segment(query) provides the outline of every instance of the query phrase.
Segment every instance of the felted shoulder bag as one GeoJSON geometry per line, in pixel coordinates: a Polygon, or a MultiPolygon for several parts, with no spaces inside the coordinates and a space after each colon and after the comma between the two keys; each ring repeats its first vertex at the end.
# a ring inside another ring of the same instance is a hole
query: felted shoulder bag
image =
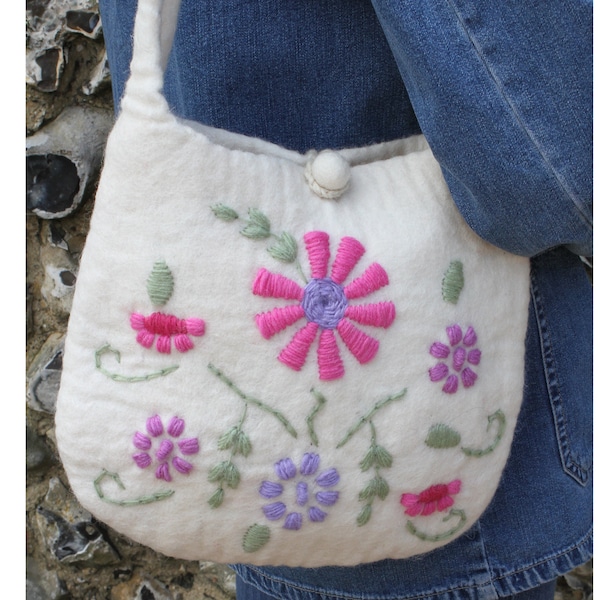
{"type": "Polygon", "coordinates": [[[174,27],[176,2],[139,0],[131,72],[119,116],[110,136],[70,318],[56,418],[59,451],[71,486],[82,505],[114,529],[165,554],[186,559],[296,566],[347,565],[425,553],[460,536],[477,520],[493,496],[508,456],[522,397],[530,262],[486,244],[470,230],[454,205],[438,165],[422,135],[360,149],[299,154],[266,142],[184,121],[171,114],[162,93],[163,71],[174,27]]]}

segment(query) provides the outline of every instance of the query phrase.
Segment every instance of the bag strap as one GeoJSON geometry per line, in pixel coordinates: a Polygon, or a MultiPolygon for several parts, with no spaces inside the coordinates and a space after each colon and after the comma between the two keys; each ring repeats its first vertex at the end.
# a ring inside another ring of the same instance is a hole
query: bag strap
{"type": "Polygon", "coordinates": [[[133,33],[133,49],[130,67],[130,75],[126,85],[121,105],[123,110],[134,111],[153,119],[169,115],[169,108],[163,94],[164,74],[174,39],[181,0],[138,0],[138,4],[133,33]]]}

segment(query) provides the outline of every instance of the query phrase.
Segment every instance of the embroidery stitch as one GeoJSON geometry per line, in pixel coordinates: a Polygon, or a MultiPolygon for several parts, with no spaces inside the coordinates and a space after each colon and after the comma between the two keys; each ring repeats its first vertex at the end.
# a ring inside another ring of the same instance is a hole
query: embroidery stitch
{"type": "Polygon", "coordinates": [[[456,526],[445,532],[440,534],[434,535],[427,534],[417,529],[412,521],[407,521],[406,527],[411,534],[424,541],[438,542],[450,538],[462,528],[466,522],[466,515],[464,510],[460,509],[451,509],[446,517],[441,521],[446,522],[451,518],[457,516],[459,520],[456,526]]]}
{"type": "Polygon", "coordinates": [[[108,353],[113,355],[118,363],[120,364],[121,358],[121,353],[117,350],[113,348],[108,344],[102,345],[102,347],[95,351],[95,365],[97,370],[107,377],[115,381],[131,383],[146,381],[165,376],[173,372],[180,367],[176,365],[161,370],[159,371],[138,376],[127,376],[115,373],[112,373],[102,366],[102,356],[108,353]]]}
{"type": "Polygon", "coordinates": [[[175,493],[174,490],[167,490],[129,500],[117,500],[106,497],[102,489],[101,484],[105,478],[109,478],[113,480],[121,490],[125,490],[126,489],[122,481],[117,473],[107,471],[106,469],[103,469],[99,476],[94,481],[94,487],[99,498],[105,502],[125,507],[147,504],[163,500],[171,496],[175,493]]]}
{"type": "Polygon", "coordinates": [[[243,430],[243,426],[246,419],[249,403],[275,417],[293,437],[297,438],[297,432],[281,412],[256,399],[249,396],[236,386],[233,381],[220,370],[210,363],[207,367],[213,374],[230,388],[244,403],[242,414],[237,424],[231,428],[220,437],[217,444],[218,449],[222,451],[230,450],[230,456],[228,460],[222,461],[216,465],[209,471],[208,482],[219,484],[217,488],[208,501],[211,508],[218,508],[224,500],[225,496],[224,485],[232,489],[236,489],[241,481],[241,473],[232,459],[240,453],[245,459],[252,451],[252,445],[248,436],[243,430]]]}
{"type": "MultiPolygon", "coordinates": [[[[275,244],[267,248],[267,252],[275,259],[284,263],[295,263],[298,270],[303,281],[307,281],[297,260],[297,243],[295,239],[292,235],[284,231],[279,235],[275,235],[271,230],[271,224],[267,216],[258,209],[253,208],[248,211],[248,220],[245,220],[246,226],[239,232],[245,237],[256,240],[271,238],[275,238],[275,244]]],[[[231,222],[240,218],[237,212],[233,209],[222,204],[218,204],[211,207],[213,214],[222,221],[231,222]]]]}
{"type": "Polygon", "coordinates": [[[318,447],[318,437],[314,429],[314,420],[316,416],[324,406],[326,402],[325,397],[319,392],[316,389],[312,388],[311,391],[317,402],[309,414],[306,419],[310,437],[314,445],[318,447]]]}
{"type": "Polygon", "coordinates": [[[391,454],[384,448],[377,444],[376,433],[375,427],[371,419],[369,423],[371,430],[371,443],[369,449],[360,464],[361,470],[365,472],[374,467],[375,475],[359,493],[359,501],[366,503],[357,517],[357,523],[359,527],[364,525],[370,520],[372,513],[372,506],[376,496],[383,502],[389,494],[389,485],[380,473],[380,468],[391,468],[393,460],[391,454]]]}
{"type": "Polygon", "coordinates": [[[270,528],[264,525],[254,524],[248,528],[244,535],[242,545],[245,552],[250,553],[258,551],[267,544],[270,539],[270,528]]]}
{"type": "Polygon", "coordinates": [[[442,294],[443,300],[449,303],[457,304],[461,292],[464,286],[464,279],[463,266],[462,262],[458,260],[454,260],[450,264],[445,273],[442,283],[442,294]]]}
{"type": "Polygon", "coordinates": [[[202,319],[194,318],[180,319],[172,315],[155,312],[148,316],[137,313],[133,313],[130,318],[131,327],[138,332],[136,339],[138,343],[147,348],[151,348],[157,335],[156,348],[161,353],[171,353],[171,337],[178,352],[186,352],[195,347],[189,336],[201,337],[205,332],[205,323],[202,319]]]}
{"type": "Polygon", "coordinates": [[[165,261],[157,261],[154,265],[147,281],[147,289],[148,295],[154,306],[162,306],[166,304],[172,295],[174,288],[174,279],[171,271],[165,261]]]}
{"type": "MultiPolygon", "coordinates": [[[[458,432],[446,425],[441,423],[431,426],[425,441],[430,448],[445,449],[455,447],[461,443],[461,437],[458,432]]],[[[461,447],[462,452],[468,456],[481,457],[493,452],[498,445],[504,434],[506,426],[506,418],[502,410],[498,409],[494,414],[487,416],[488,424],[485,431],[489,431],[495,421],[498,425],[498,429],[494,439],[490,445],[484,448],[480,449],[461,447]]]]}
{"type": "Polygon", "coordinates": [[[318,339],[317,360],[320,379],[326,381],[338,379],[344,375],[344,367],[335,336],[334,331],[338,332],[339,336],[361,365],[372,360],[378,352],[379,341],[354,326],[349,319],[354,319],[360,324],[386,328],[392,325],[395,318],[395,305],[390,302],[353,306],[347,300],[365,297],[389,283],[385,270],[376,263],[369,266],[363,274],[344,287],[343,283],[365,253],[365,249],[359,241],[350,237],[342,237],[331,270],[331,277],[326,277],[330,254],[328,233],[315,231],[307,233],[304,237],[312,277],[303,290],[298,284],[284,276],[260,269],[253,284],[253,294],[263,297],[296,300],[300,304],[293,307],[278,307],[255,317],[258,329],[266,340],[304,317],[308,322],[292,338],[279,354],[278,361],[297,371],[302,370],[311,347],[320,332],[318,339]]]}
{"type": "Polygon", "coordinates": [[[155,472],[155,477],[170,482],[172,478],[169,466],[169,462],[174,469],[181,474],[188,475],[194,467],[191,463],[175,454],[177,447],[183,456],[190,456],[198,453],[200,449],[198,438],[189,438],[178,440],[184,429],[185,425],[184,420],[176,416],[172,417],[166,429],[166,434],[176,440],[176,444],[169,438],[159,439],[165,432],[161,417],[157,415],[148,418],[146,422],[146,430],[149,436],[138,431],[133,438],[133,446],[141,451],[132,456],[135,463],[143,470],[154,463],[150,452],[153,446],[153,438],[158,441],[158,448],[154,455],[158,462],[155,472]]]}
{"type": "Polygon", "coordinates": [[[319,473],[320,463],[320,455],[313,453],[305,453],[298,468],[290,458],[281,459],[273,466],[279,482],[263,481],[258,491],[260,496],[266,500],[274,500],[281,497],[284,492],[286,486],[292,486],[295,491],[295,505],[291,506],[280,500],[263,505],[262,510],[266,518],[271,521],[279,521],[284,518],[282,528],[289,530],[299,530],[303,525],[305,515],[309,521],[315,523],[323,522],[328,513],[320,507],[330,507],[336,504],[339,498],[339,492],[332,489],[340,482],[340,476],[336,468],[329,468],[319,473]]]}
{"type": "MultiPolygon", "coordinates": [[[[457,479],[447,484],[435,484],[418,494],[406,493],[401,496],[400,503],[406,508],[405,513],[412,517],[419,516],[428,516],[438,512],[445,512],[455,504],[453,496],[459,493],[462,485],[461,481],[457,479]]],[[[438,542],[450,538],[463,527],[466,522],[466,515],[463,509],[452,508],[441,522],[446,522],[456,516],[460,517],[458,523],[448,531],[434,535],[425,533],[419,530],[410,519],[406,522],[406,527],[411,534],[424,541],[438,542]]]]}
{"type": "Polygon", "coordinates": [[[475,366],[479,365],[481,358],[481,350],[472,347],[477,343],[477,336],[473,327],[469,326],[464,335],[460,326],[456,324],[446,328],[450,346],[441,342],[437,341],[432,344],[429,351],[430,355],[440,361],[433,367],[429,369],[429,377],[432,382],[445,380],[441,391],[450,394],[457,393],[460,380],[465,388],[473,387],[477,379],[477,375],[468,365],[475,366]],[[449,358],[450,366],[445,362],[449,358]],[[450,373],[452,368],[455,373],[450,373]]]}
{"type": "Polygon", "coordinates": [[[504,434],[506,427],[506,417],[502,410],[500,409],[488,417],[488,425],[486,429],[487,432],[495,421],[498,425],[498,430],[493,442],[488,447],[481,449],[475,449],[463,447],[461,448],[464,453],[469,456],[481,457],[492,452],[498,445],[504,434]]]}
{"type": "Polygon", "coordinates": [[[344,438],[340,441],[336,447],[338,449],[344,446],[362,426],[370,422],[377,412],[392,402],[403,399],[407,391],[406,388],[397,394],[392,395],[382,400],[378,401],[366,415],[361,416],[355,424],[349,429],[344,438]]]}

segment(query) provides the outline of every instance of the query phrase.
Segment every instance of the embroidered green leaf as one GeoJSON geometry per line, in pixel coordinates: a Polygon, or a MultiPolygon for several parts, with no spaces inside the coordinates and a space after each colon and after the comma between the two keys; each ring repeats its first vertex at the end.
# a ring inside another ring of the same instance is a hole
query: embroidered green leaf
{"type": "Polygon", "coordinates": [[[429,447],[434,448],[442,449],[454,447],[460,444],[461,438],[460,434],[450,427],[444,424],[436,424],[430,428],[425,442],[429,447]]]}
{"type": "Polygon", "coordinates": [[[235,210],[220,203],[216,205],[211,207],[212,211],[217,218],[226,222],[230,222],[235,220],[239,218],[238,214],[235,210]]]}
{"type": "Polygon", "coordinates": [[[212,509],[213,508],[218,508],[222,503],[224,499],[224,491],[222,488],[218,488],[211,497],[208,502],[212,509]]]}
{"type": "Polygon", "coordinates": [[[267,216],[257,209],[249,209],[249,215],[248,224],[242,229],[241,234],[251,239],[261,239],[268,238],[271,234],[270,230],[271,226],[270,222],[267,216]]]}
{"type": "Polygon", "coordinates": [[[163,261],[158,261],[154,263],[153,268],[147,280],[147,293],[153,305],[158,306],[162,306],[166,304],[171,297],[174,289],[174,279],[172,273],[167,264],[163,261]]]}
{"type": "Polygon", "coordinates": [[[270,528],[264,525],[254,524],[248,529],[244,535],[242,545],[245,552],[250,553],[258,551],[267,544],[270,539],[270,528]]]}
{"type": "Polygon", "coordinates": [[[374,459],[375,464],[379,467],[390,468],[392,464],[393,460],[391,455],[384,447],[377,445],[373,447],[374,459]]]}
{"type": "Polygon", "coordinates": [[[375,459],[374,447],[371,446],[362,460],[360,464],[360,469],[364,472],[370,469],[374,465],[375,459]]]}
{"type": "Polygon", "coordinates": [[[357,523],[359,527],[367,524],[371,517],[372,512],[372,508],[370,504],[366,504],[362,509],[357,518],[357,523]]]}
{"type": "Polygon", "coordinates": [[[245,457],[249,455],[252,450],[252,446],[250,441],[247,435],[243,431],[239,430],[239,433],[235,441],[234,450],[233,449],[234,455],[238,453],[245,457]]]}
{"type": "Polygon", "coordinates": [[[268,248],[267,250],[272,257],[284,263],[292,263],[296,260],[298,248],[296,240],[287,232],[283,232],[279,238],[276,244],[268,248]]]}
{"type": "Polygon", "coordinates": [[[222,461],[211,469],[208,475],[209,482],[216,482],[224,480],[224,475],[227,467],[230,463],[229,461],[222,461]]]}
{"type": "Polygon", "coordinates": [[[442,296],[445,301],[453,304],[457,304],[461,292],[464,286],[464,282],[463,265],[461,261],[456,260],[451,262],[444,276],[442,284],[442,296]]]}
{"type": "Polygon", "coordinates": [[[233,463],[229,461],[227,465],[223,474],[223,479],[228,486],[233,489],[237,488],[239,484],[240,480],[240,473],[237,467],[233,463]]]}
{"type": "Polygon", "coordinates": [[[225,450],[231,448],[234,444],[237,437],[239,431],[237,427],[233,427],[220,437],[217,444],[219,450],[225,450]]]}

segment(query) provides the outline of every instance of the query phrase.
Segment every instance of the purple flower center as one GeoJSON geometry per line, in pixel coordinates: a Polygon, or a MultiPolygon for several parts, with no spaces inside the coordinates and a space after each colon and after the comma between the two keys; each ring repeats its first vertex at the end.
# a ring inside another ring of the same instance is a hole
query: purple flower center
{"type": "Polygon", "coordinates": [[[304,289],[301,305],[305,313],[307,320],[315,323],[324,329],[335,329],[345,313],[348,302],[342,287],[328,278],[320,278],[318,279],[312,279],[304,289]]]}

